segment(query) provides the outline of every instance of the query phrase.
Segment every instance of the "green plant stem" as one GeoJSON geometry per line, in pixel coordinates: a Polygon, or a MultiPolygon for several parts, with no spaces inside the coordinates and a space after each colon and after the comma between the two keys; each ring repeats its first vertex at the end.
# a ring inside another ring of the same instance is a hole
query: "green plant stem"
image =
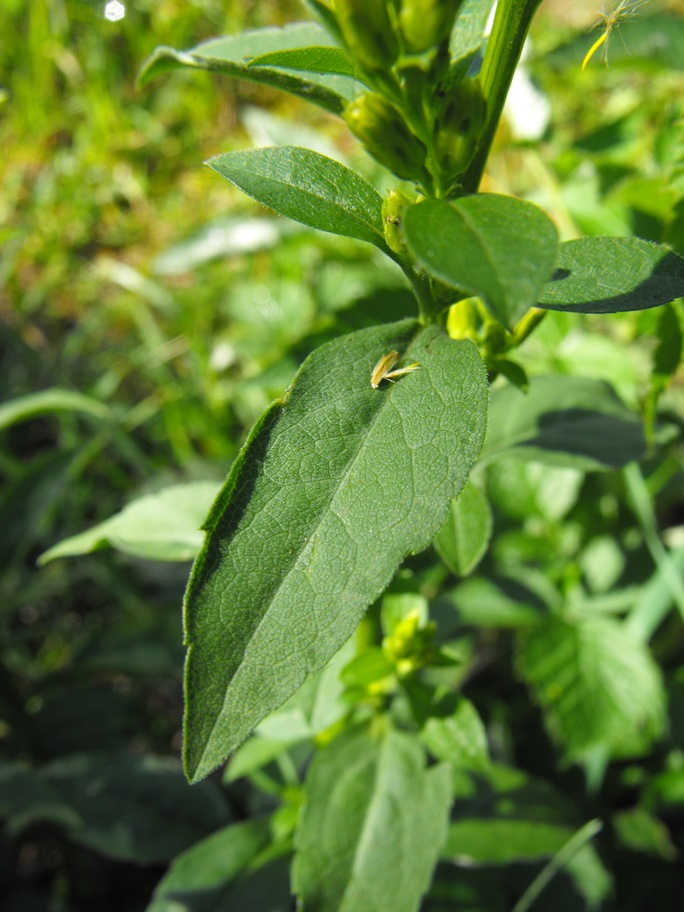
{"type": "Polygon", "coordinates": [[[552,879],[563,867],[567,865],[574,855],[602,829],[602,822],[594,818],[578,830],[549,862],[532,882],[523,895],[513,908],[512,912],[528,912],[541,893],[552,879]]]}
{"type": "Polygon", "coordinates": [[[499,0],[491,34],[488,40],[480,76],[483,92],[487,106],[485,125],[473,160],[462,178],[463,191],[467,193],[477,192],[512,79],[515,72],[532,19],[542,0],[499,0]]]}

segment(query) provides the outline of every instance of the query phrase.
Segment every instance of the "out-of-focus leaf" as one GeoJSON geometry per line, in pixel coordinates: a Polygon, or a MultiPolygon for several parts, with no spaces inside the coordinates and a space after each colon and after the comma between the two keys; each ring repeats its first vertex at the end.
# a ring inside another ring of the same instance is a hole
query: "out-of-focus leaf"
{"type": "Polygon", "coordinates": [[[185,484],[171,485],[154,494],[144,496],[129,504],[119,513],[87,531],[63,540],[40,556],[39,563],[44,564],[57,558],[85,554],[106,546],[111,546],[128,554],[152,560],[173,561],[190,561],[199,551],[205,538],[200,528],[218,491],[218,485],[212,482],[190,482],[185,484]]]}
{"type": "Polygon", "coordinates": [[[487,461],[504,452],[523,458],[590,471],[618,468],[643,457],[646,446],[642,422],[619,400],[609,384],[587,378],[566,376],[533,377],[527,395],[511,385],[495,391],[491,398],[487,436],[481,456],[481,461],[487,461]]]}
{"type": "Polygon", "coordinates": [[[492,532],[492,514],[487,497],[477,485],[469,482],[459,496],[451,501],[450,509],[445,522],[433,542],[435,549],[448,568],[457,576],[465,577],[472,572],[486,552],[492,532]]]}
{"type": "Polygon", "coordinates": [[[549,731],[563,746],[570,757],[580,758],[593,748],[602,745],[612,749],[640,736],[647,745],[662,732],[664,721],[664,692],[659,670],[647,648],[629,635],[621,623],[611,618],[579,617],[574,624],[555,617],[521,635],[517,666],[520,674],[533,689],[535,697],[542,708],[549,731]]]}
{"type": "Polygon", "coordinates": [[[219,790],[211,782],[192,788],[188,785],[177,762],[149,757],[128,757],[115,755],[79,754],[56,760],[41,770],[41,778],[80,819],[67,830],[71,839],[110,858],[142,864],[165,863],[214,830],[228,822],[229,815],[219,790]]]}
{"type": "Polygon", "coordinates": [[[366,912],[414,912],[427,888],[444,838],[451,796],[448,768],[443,765],[426,770],[424,753],[416,737],[390,730],[376,739],[362,730],[350,730],[315,755],[306,780],[306,802],[301,813],[295,839],[296,853],[293,871],[293,885],[303,907],[313,912],[362,909],[366,912]]]}
{"type": "Polygon", "coordinates": [[[434,757],[455,767],[476,770],[486,769],[490,764],[486,731],[481,719],[472,703],[464,697],[459,697],[453,711],[445,715],[431,715],[421,731],[421,737],[430,752],[434,757]]]}
{"type": "Polygon", "coordinates": [[[332,40],[327,32],[315,23],[292,23],[282,28],[267,28],[210,40],[186,51],[179,51],[169,47],[159,46],[145,63],[138,77],[139,84],[144,86],[159,74],[182,66],[204,69],[290,92],[335,114],[340,114],[346,102],[352,99],[358,90],[359,84],[356,80],[342,75],[322,73],[309,73],[305,78],[296,72],[262,67],[249,67],[250,60],[263,54],[279,51],[312,46],[332,46],[332,40]]]}
{"type": "Polygon", "coordinates": [[[230,909],[232,886],[270,841],[269,820],[257,818],[230,825],[221,829],[202,840],[174,859],[169,870],[156,887],[152,901],[145,912],[219,912],[230,909]]]}

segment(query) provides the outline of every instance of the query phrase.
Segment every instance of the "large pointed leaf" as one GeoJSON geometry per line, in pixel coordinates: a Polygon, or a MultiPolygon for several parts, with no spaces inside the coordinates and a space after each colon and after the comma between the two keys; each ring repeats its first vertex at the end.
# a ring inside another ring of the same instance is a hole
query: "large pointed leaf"
{"type": "Polygon", "coordinates": [[[215,71],[231,77],[266,85],[295,94],[335,114],[341,113],[347,101],[353,98],[360,86],[355,80],[343,75],[309,73],[304,77],[295,71],[247,66],[250,60],[265,53],[303,47],[333,45],[332,39],[325,29],[315,23],[293,23],[281,28],[266,28],[210,40],[186,51],[181,51],[165,46],[158,47],[146,62],[139,76],[139,84],[144,85],[161,73],[183,66],[215,71]]]}
{"type": "Polygon", "coordinates": [[[438,327],[421,328],[414,320],[359,331],[322,346],[307,359],[286,397],[264,413],[241,452],[206,523],[209,538],[194,567],[186,598],[186,633],[189,649],[186,678],[185,761],[190,778],[202,778],[224,759],[270,711],[283,703],[307,677],[323,666],[352,633],[367,605],[381,594],[404,556],[427,547],[442,523],[451,497],[462,488],[483,441],[487,398],[485,374],[479,354],[472,343],[452,340],[438,327]],[[420,361],[420,369],[372,390],[370,372],[380,357],[394,349],[402,354],[401,361],[420,361]]]}
{"type": "Polygon", "coordinates": [[[609,237],[595,237],[566,242],[560,245],[557,268],[554,277],[544,288],[538,302],[540,308],[586,313],[608,313],[641,310],[665,304],[684,295],[684,260],[667,247],[637,238],[609,237]]]}
{"type": "Polygon", "coordinates": [[[366,241],[387,251],[384,237],[382,217],[382,199],[375,189],[351,169],[313,150],[292,146],[276,146],[241,152],[232,152],[217,156],[207,161],[210,167],[258,201],[278,212],[313,228],[366,241]]]}
{"type": "Polygon", "coordinates": [[[303,908],[310,912],[415,912],[427,887],[445,835],[451,795],[450,777],[445,765],[425,770],[425,758],[417,737],[388,730],[379,740],[359,729],[345,733],[320,752],[313,761],[306,781],[306,799],[297,830],[293,884],[303,908]]]}
{"type": "Polygon", "coordinates": [[[451,203],[440,200],[426,200],[408,208],[404,217],[405,233],[409,248],[419,262],[429,273],[463,293],[483,297],[495,317],[510,328],[537,300],[544,284],[550,277],[556,264],[557,234],[552,222],[539,208],[529,203],[496,194],[478,194],[459,199],[451,203]]]}

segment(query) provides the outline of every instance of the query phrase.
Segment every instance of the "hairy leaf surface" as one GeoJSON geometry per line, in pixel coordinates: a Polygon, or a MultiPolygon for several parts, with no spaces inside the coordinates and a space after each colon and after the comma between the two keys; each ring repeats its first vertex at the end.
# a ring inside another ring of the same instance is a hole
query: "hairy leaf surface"
{"type": "Polygon", "coordinates": [[[193,780],[206,775],[240,744],[261,719],[287,699],[307,677],[323,666],[351,634],[367,606],[383,591],[404,556],[428,546],[445,517],[450,499],[461,490],[481,447],[485,431],[487,391],[484,367],[473,343],[452,341],[439,327],[420,328],[416,321],[409,320],[361,331],[324,345],[306,360],[287,395],[265,412],[242,450],[207,521],[208,540],[195,565],[186,596],[186,637],[189,648],[186,676],[185,768],[193,780]],[[421,362],[419,370],[371,390],[370,371],[381,356],[394,349],[402,355],[400,361],[421,362]]]}

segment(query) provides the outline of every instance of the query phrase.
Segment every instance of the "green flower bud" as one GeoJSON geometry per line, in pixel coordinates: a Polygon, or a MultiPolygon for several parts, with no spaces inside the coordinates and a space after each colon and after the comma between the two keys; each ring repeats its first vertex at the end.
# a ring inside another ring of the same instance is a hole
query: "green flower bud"
{"type": "Polygon", "coordinates": [[[383,201],[382,211],[385,239],[389,248],[398,254],[403,255],[406,249],[406,243],[401,232],[401,226],[404,209],[414,201],[405,194],[396,190],[391,190],[383,201]]]}
{"type": "Polygon", "coordinates": [[[402,0],[399,20],[406,47],[409,52],[420,53],[435,47],[448,37],[461,4],[463,0],[402,0]]]}
{"type": "Polygon", "coordinates": [[[381,96],[374,93],[365,93],[349,104],[344,113],[344,118],[352,132],[359,138],[372,156],[400,177],[411,180],[420,180],[423,176],[427,151],[424,145],[409,129],[398,110],[381,96]]]}
{"type": "Polygon", "coordinates": [[[435,150],[440,169],[452,178],[456,178],[464,172],[472,160],[480,134],[485,124],[486,104],[478,78],[461,80],[451,88],[444,99],[436,118],[435,150]]]}
{"type": "Polygon", "coordinates": [[[399,44],[389,16],[386,0],[334,0],[334,11],[346,47],[350,55],[362,69],[369,73],[385,70],[393,65],[399,53],[399,44]]]}

